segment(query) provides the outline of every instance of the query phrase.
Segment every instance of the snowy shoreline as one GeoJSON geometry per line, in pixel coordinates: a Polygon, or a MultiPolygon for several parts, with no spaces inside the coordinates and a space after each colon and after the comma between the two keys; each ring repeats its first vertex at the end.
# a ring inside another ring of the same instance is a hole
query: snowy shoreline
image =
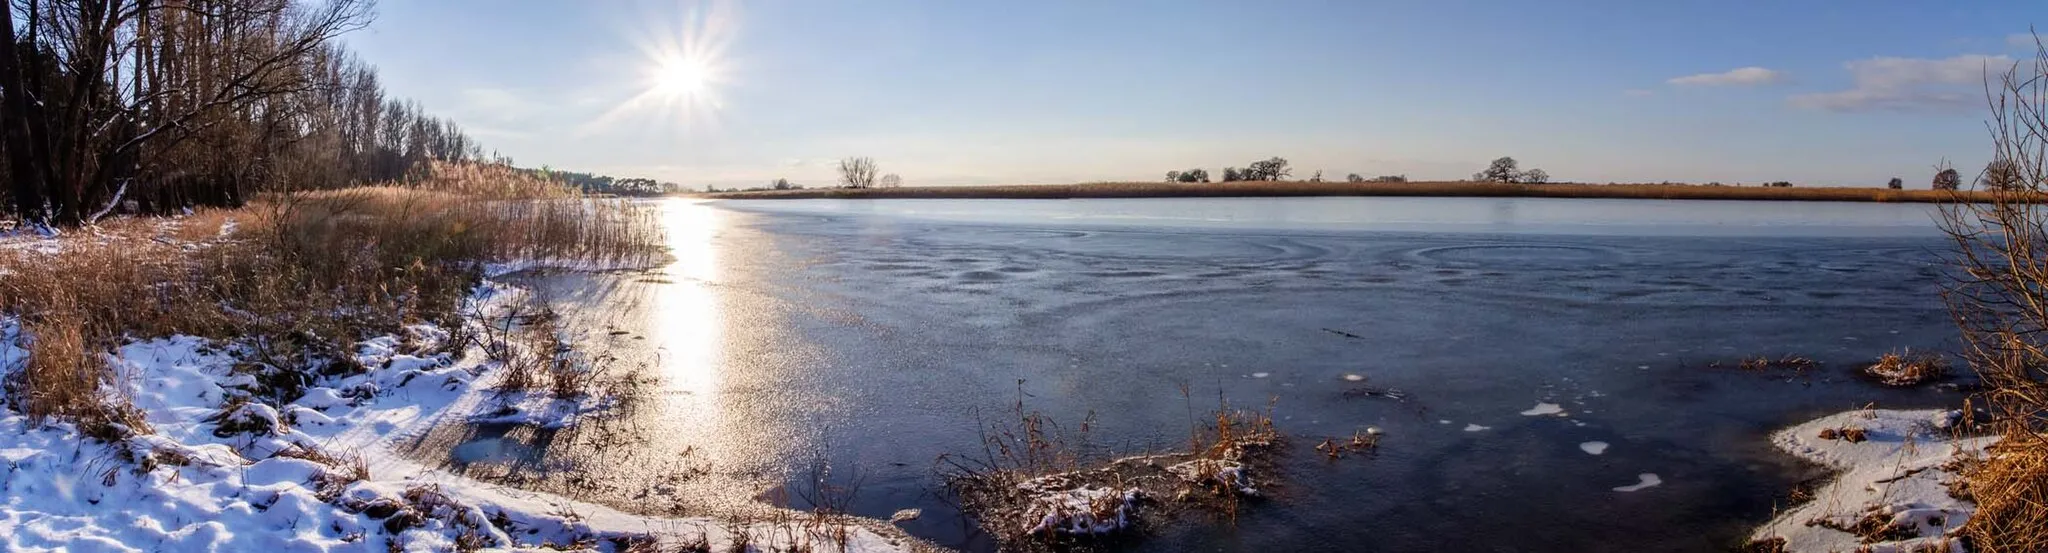
{"type": "Polygon", "coordinates": [[[1962,477],[1957,473],[1964,460],[1982,457],[1998,436],[1962,437],[1957,428],[1963,414],[1959,411],[1866,409],[1837,413],[1777,431],[1770,440],[1781,450],[1840,471],[1834,479],[1813,492],[1810,500],[1789,508],[1751,534],[1751,544],[1776,543],[1778,551],[1822,553],[1840,551],[1963,551],[1961,542],[1955,534],[1975,511],[1975,503],[1951,496],[1948,486],[1962,477]]]}
{"type": "MultiPolygon", "coordinates": [[[[320,378],[290,403],[277,407],[241,400],[261,387],[250,374],[237,372],[233,346],[187,335],[132,341],[108,357],[119,381],[114,385],[141,409],[154,431],[111,444],[85,437],[68,423],[35,424],[13,411],[0,413],[0,492],[0,549],[100,551],[348,551],[381,550],[436,551],[460,547],[620,549],[637,540],[658,539],[664,547],[705,546],[722,551],[737,543],[790,546],[803,542],[827,549],[854,551],[908,551],[928,548],[900,532],[877,533],[866,521],[818,518],[804,512],[769,521],[649,517],[547,494],[488,484],[422,465],[400,455],[394,443],[443,423],[474,418],[501,403],[494,397],[495,363],[450,343],[448,330],[425,324],[359,343],[354,360],[367,370],[359,374],[320,378]]],[[[603,405],[530,398],[520,403],[522,422],[566,426],[603,405]]],[[[487,317],[502,310],[525,291],[485,280],[465,302],[465,312],[487,317]]],[[[12,371],[27,358],[16,320],[0,317],[0,370],[12,371]]]]}

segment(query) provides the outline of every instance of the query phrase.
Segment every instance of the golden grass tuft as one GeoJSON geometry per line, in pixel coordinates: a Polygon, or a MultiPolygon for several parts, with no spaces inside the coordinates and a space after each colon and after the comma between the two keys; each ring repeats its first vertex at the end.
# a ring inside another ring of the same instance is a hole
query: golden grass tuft
{"type": "Polygon", "coordinates": [[[1974,551],[1981,553],[2012,553],[2048,551],[2048,439],[2033,434],[2009,433],[1993,450],[1993,454],[1977,463],[1968,472],[1968,493],[1978,505],[1978,510],[1962,528],[1962,534],[1968,537],[1974,551]]]}
{"type": "Polygon", "coordinates": [[[1261,181],[1213,183],[1119,182],[1096,183],[880,188],[856,189],[834,188],[793,190],[766,190],[716,193],[708,197],[740,199],[827,198],[855,199],[912,198],[979,199],[1058,199],[1081,198],[1196,197],[1406,196],[1433,197],[1514,197],[1733,200],[1912,202],[1987,201],[1989,193],[1850,187],[1778,187],[1669,184],[1524,184],[1456,181],[1449,182],[1360,183],[1338,182],[1261,181]]]}
{"type": "Polygon", "coordinates": [[[1,249],[0,313],[19,317],[30,360],[6,379],[10,407],[40,420],[54,418],[87,423],[110,435],[147,430],[116,393],[103,353],[130,339],[185,334],[243,344],[243,368],[268,388],[258,399],[278,403],[293,400],[316,376],[361,370],[350,353],[355,342],[425,321],[457,328],[459,304],[480,277],[482,263],[520,261],[595,267],[648,266],[664,257],[660,230],[644,208],[625,200],[583,198],[550,183],[527,179],[491,189],[492,169],[478,169],[451,181],[429,180],[405,188],[378,187],[267,196],[240,210],[204,210],[181,219],[127,219],[69,233],[53,252],[29,248],[1,249]]]}
{"type": "Polygon", "coordinates": [[[1889,352],[1880,357],[1878,361],[1865,368],[1864,372],[1888,386],[1914,386],[1946,378],[1950,373],[1948,362],[1939,355],[1922,353],[1916,354],[1909,350],[1902,352],[1889,352]]]}

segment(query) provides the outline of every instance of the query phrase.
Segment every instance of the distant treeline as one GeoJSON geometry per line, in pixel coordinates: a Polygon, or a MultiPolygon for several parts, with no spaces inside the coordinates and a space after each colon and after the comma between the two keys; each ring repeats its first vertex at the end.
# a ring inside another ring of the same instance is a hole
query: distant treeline
{"type": "Polygon", "coordinates": [[[145,213],[169,213],[197,206],[239,206],[253,193],[272,190],[331,188],[416,177],[433,161],[472,161],[484,158],[481,147],[452,122],[429,115],[416,103],[386,96],[375,69],[346,51],[335,38],[365,26],[373,18],[369,0],[12,0],[0,9],[0,174],[5,174],[4,211],[21,220],[62,225],[82,223],[126,206],[145,213]]]}
{"type": "Polygon", "coordinates": [[[586,193],[628,196],[649,196],[677,192],[681,190],[681,186],[672,182],[659,181],[648,178],[617,178],[598,174],[555,170],[544,166],[538,169],[519,169],[544,179],[559,181],[586,193]]]}
{"type": "Polygon", "coordinates": [[[999,199],[1136,198],[1147,197],[1290,197],[1357,196],[1608,198],[1655,199],[1916,202],[1985,201],[2000,198],[2011,201],[2036,202],[2048,198],[1986,191],[1898,190],[1885,188],[1725,186],[1673,184],[1539,184],[1463,181],[1437,182],[1356,182],[1246,181],[1221,183],[1127,182],[1039,185],[960,186],[851,189],[839,188],[729,192],[719,194],[722,198],[767,199],[833,198],[854,199],[914,198],[999,199]]]}

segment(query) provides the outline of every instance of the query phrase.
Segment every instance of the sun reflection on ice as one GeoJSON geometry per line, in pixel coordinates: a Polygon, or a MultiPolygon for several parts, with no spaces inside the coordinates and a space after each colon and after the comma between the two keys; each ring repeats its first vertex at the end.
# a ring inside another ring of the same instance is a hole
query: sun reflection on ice
{"type": "Polygon", "coordinates": [[[674,261],[660,271],[669,283],[654,287],[648,330],[663,350],[659,365],[663,391],[670,394],[689,394],[703,396],[716,393],[721,383],[720,359],[722,354],[724,318],[713,287],[719,278],[718,251],[714,237],[721,223],[722,213],[701,201],[663,201],[660,214],[674,261]]]}

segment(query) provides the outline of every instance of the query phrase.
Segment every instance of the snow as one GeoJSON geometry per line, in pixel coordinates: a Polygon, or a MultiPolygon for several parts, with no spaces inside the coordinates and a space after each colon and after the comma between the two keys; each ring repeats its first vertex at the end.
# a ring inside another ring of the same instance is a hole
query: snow
{"type": "Polygon", "coordinates": [[[1590,455],[1602,455],[1610,447],[1608,443],[1600,441],[1590,441],[1579,444],[1579,448],[1586,453],[1590,455]]]}
{"type": "Polygon", "coordinates": [[[1464,429],[1465,432],[1478,432],[1488,430],[1492,427],[1479,425],[1475,423],[1469,423],[1464,429]]]}
{"type": "Polygon", "coordinates": [[[1560,405],[1552,403],[1539,403],[1534,407],[1519,414],[1526,416],[1537,416],[1552,415],[1563,416],[1565,413],[1560,405]]]}
{"type": "Polygon", "coordinates": [[[1813,493],[1813,499],[1786,511],[1753,533],[1752,541],[1784,539],[1784,552],[1856,551],[1867,546],[1873,551],[1962,550],[1959,542],[1949,539],[1975,511],[1974,503],[1950,496],[1946,485],[1958,478],[1955,460],[1983,455],[1998,437],[1957,437],[1948,430],[1962,414],[1955,410],[1870,410],[1841,412],[1788,428],[1771,436],[1774,445],[1799,457],[1840,470],[1837,479],[1813,493]],[[1914,535],[1910,538],[1870,544],[1843,528],[1854,528],[1867,518],[1914,535]],[[1866,439],[1859,442],[1819,437],[1824,429],[1862,428],[1866,439]]]}
{"type": "MultiPolygon", "coordinates": [[[[676,544],[701,538],[722,551],[743,531],[757,547],[791,546],[792,539],[839,547],[824,535],[837,529],[799,527],[803,522],[751,522],[640,516],[552,495],[491,485],[421,465],[398,454],[398,443],[444,422],[464,420],[494,407],[494,364],[477,356],[401,353],[401,343],[436,345],[450,336],[445,329],[418,324],[405,329],[407,339],[387,335],[360,343],[355,354],[367,373],[321,379],[295,401],[276,406],[245,400],[258,387],[253,377],[238,372],[234,346],[185,335],[133,341],[108,355],[119,381],[113,384],[142,410],[153,431],[111,444],[83,437],[68,423],[35,424],[8,410],[0,414],[0,550],[143,551],[423,551],[452,549],[461,539],[499,549],[655,534],[676,544]],[[367,469],[368,479],[356,480],[356,468],[367,469]]],[[[914,545],[905,537],[880,534],[863,524],[845,526],[847,551],[907,551],[914,545]]],[[[519,409],[521,423],[570,426],[599,406],[579,404],[568,410],[543,402],[540,409],[519,409]]],[[[14,371],[26,357],[17,320],[0,315],[0,371],[14,371]]],[[[486,281],[468,300],[464,311],[489,315],[520,294],[518,289],[486,281]]]]}
{"type": "Polygon", "coordinates": [[[1663,482],[1657,474],[1651,473],[1643,473],[1638,475],[1639,482],[1636,484],[1617,487],[1613,488],[1613,491],[1626,493],[1639,491],[1645,489],[1661,485],[1663,482]]]}
{"type": "Polygon", "coordinates": [[[1031,479],[1019,484],[1018,488],[1030,494],[1031,498],[1025,509],[1025,520],[1033,525],[1025,529],[1025,534],[1037,534],[1042,532],[1087,535],[1112,533],[1130,526],[1134,522],[1130,515],[1141,495],[1138,489],[1088,485],[1072,486],[1066,473],[1031,479]]]}
{"type": "Polygon", "coordinates": [[[1190,483],[1204,484],[1211,480],[1245,495],[1257,495],[1258,491],[1253,486],[1244,466],[1240,462],[1227,459],[1211,459],[1201,458],[1169,466],[1166,470],[1171,473],[1190,483]]]}

